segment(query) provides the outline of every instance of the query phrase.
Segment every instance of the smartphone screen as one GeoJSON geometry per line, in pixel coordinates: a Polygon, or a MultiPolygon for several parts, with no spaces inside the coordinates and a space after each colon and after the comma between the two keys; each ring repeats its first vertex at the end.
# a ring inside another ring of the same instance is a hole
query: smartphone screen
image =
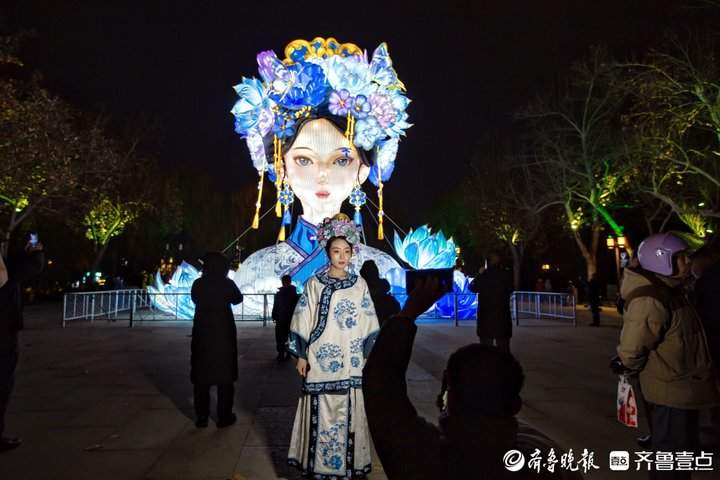
{"type": "Polygon", "coordinates": [[[34,246],[37,245],[38,241],[38,235],[35,233],[30,233],[29,238],[29,243],[34,246]]]}
{"type": "Polygon", "coordinates": [[[452,268],[446,269],[437,269],[415,270],[410,270],[406,271],[406,290],[409,294],[415,288],[415,284],[421,279],[425,279],[433,277],[438,279],[438,283],[445,292],[453,292],[453,277],[454,273],[452,268]]]}

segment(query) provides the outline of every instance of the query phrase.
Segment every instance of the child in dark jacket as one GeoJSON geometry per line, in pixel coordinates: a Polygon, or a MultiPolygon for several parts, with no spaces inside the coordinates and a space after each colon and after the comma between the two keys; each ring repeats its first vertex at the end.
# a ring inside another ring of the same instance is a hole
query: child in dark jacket
{"type": "Polygon", "coordinates": [[[196,427],[201,428],[207,427],[210,407],[210,387],[217,384],[217,427],[221,428],[234,424],[237,418],[232,411],[234,395],[234,383],[238,378],[237,333],[231,306],[242,302],[242,296],[234,282],[227,277],[229,262],[221,253],[212,252],[205,255],[203,262],[203,275],[193,283],[191,293],[192,299],[196,306],[193,322],[191,349],[191,380],[194,386],[194,399],[196,415],[196,427]]]}

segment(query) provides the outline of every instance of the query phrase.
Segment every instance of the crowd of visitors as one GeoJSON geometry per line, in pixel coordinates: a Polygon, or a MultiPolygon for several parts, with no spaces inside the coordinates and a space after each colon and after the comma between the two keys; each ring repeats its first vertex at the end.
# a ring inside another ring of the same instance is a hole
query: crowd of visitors
{"type": "MultiPolygon", "coordinates": [[[[512,325],[510,314],[511,279],[501,265],[499,256],[492,253],[469,287],[478,294],[477,335],[480,341],[458,349],[448,358],[438,402],[440,413],[439,427],[419,416],[407,395],[406,374],[417,329],[414,321],[445,294],[436,278],[418,282],[401,309],[373,261],[364,262],[358,276],[349,269],[355,253],[352,221],[341,215],[331,219],[333,235],[323,241],[330,265],[305,283],[300,293],[289,275],[283,276],[272,308],[278,361],[293,359],[303,384],[292,432],[288,461],[308,477],[339,478],[362,478],[371,471],[371,442],[389,479],[472,478],[525,478],[522,473],[510,472],[502,462],[505,452],[562,451],[552,440],[515,417],[522,406],[523,369],[510,351],[512,325]]],[[[700,451],[700,410],[711,409],[713,438],[720,446],[720,372],[714,359],[720,358],[720,328],[717,323],[717,300],[720,296],[720,244],[711,241],[695,252],[679,235],[668,233],[650,236],[639,245],[636,258],[624,269],[620,291],[623,326],[612,368],[615,373],[637,377],[640,397],[648,418],[649,436],[640,440],[641,446],[658,451],[700,451]]],[[[233,412],[234,384],[238,377],[237,333],[231,307],[244,299],[234,282],[226,277],[230,263],[221,253],[208,253],[203,259],[203,276],[194,282],[191,294],[196,307],[192,333],[190,378],[193,385],[197,428],[207,428],[210,417],[210,388],[217,386],[217,428],[228,427],[237,421],[233,412]]],[[[0,435],[18,360],[18,333],[23,326],[21,283],[40,272],[44,263],[41,244],[30,245],[6,262],[0,256],[0,435]]],[[[600,323],[600,291],[596,275],[586,283],[593,326],[600,323]]],[[[528,478],[580,478],[575,472],[559,469],[555,472],[528,472],[528,478]]],[[[22,443],[18,437],[0,436],[0,451],[15,448],[22,443]]],[[[687,472],[667,472],[667,478],[690,478],[687,472]]],[[[577,289],[570,283],[567,294],[577,296],[577,289]]],[[[652,472],[653,478],[664,478],[660,472],[652,472]]]]}

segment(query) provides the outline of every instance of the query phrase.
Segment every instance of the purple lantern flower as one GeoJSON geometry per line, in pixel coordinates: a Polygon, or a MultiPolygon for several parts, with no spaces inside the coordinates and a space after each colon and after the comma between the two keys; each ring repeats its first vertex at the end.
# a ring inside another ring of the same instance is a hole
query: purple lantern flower
{"type": "Polygon", "coordinates": [[[354,101],[350,94],[347,90],[343,89],[338,92],[333,91],[330,96],[329,101],[329,110],[332,114],[340,116],[345,116],[348,112],[353,106],[354,101]]]}
{"type": "Polygon", "coordinates": [[[265,82],[272,83],[277,77],[275,70],[276,65],[280,62],[276,55],[272,50],[260,52],[257,56],[257,62],[259,66],[259,73],[265,82]]]}
{"type": "Polygon", "coordinates": [[[372,94],[369,99],[369,101],[371,108],[371,114],[375,117],[382,128],[386,128],[393,124],[396,118],[395,110],[391,99],[384,95],[378,94],[372,94]]]}
{"type": "Polygon", "coordinates": [[[358,119],[363,119],[367,117],[371,110],[371,106],[366,96],[362,95],[358,95],[355,99],[351,111],[354,117],[358,119]]]}
{"type": "Polygon", "coordinates": [[[264,136],[268,134],[271,130],[275,121],[275,116],[271,109],[263,109],[260,113],[258,121],[257,127],[261,135],[264,136]]]}

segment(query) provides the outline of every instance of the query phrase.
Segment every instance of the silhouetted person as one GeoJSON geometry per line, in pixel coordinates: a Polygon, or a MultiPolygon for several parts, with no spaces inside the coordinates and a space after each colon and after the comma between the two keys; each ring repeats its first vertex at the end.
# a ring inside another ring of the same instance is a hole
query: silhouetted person
{"type": "MultiPolygon", "coordinates": [[[[709,243],[698,250],[692,257],[691,271],[695,281],[693,291],[693,299],[696,310],[703,324],[713,364],[713,369],[716,380],[720,385],[720,318],[718,314],[720,310],[720,246],[715,239],[714,243],[709,243]]],[[[713,436],[716,449],[720,447],[720,406],[711,409],[713,436]]]]}
{"type": "Polygon", "coordinates": [[[499,255],[491,254],[487,259],[485,267],[481,268],[478,274],[469,286],[469,290],[478,294],[477,320],[477,334],[481,343],[487,345],[495,345],[501,349],[510,352],[510,339],[512,335],[512,321],[510,307],[510,298],[512,294],[512,285],[509,275],[501,268],[499,255]]]}
{"type": "Polygon", "coordinates": [[[234,383],[238,377],[237,332],[231,305],[242,303],[242,296],[235,283],[227,277],[230,261],[220,253],[212,252],[204,255],[202,276],[193,283],[191,293],[192,299],[196,306],[193,324],[191,350],[191,380],[194,386],[194,400],[196,415],[196,427],[201,428],[207,427],[210,410],[210,387],[217,384],[217,426],[221,428],[235,423],[236,417],[232,411],[234,396],[234,383]]]}
{"type": "Polygon", "coordinates": [[[524,379],[522,368],[510,353],[489,345],[473,344],[458,349],[448,360],[445,377],[447,398],[445,415],[441,416],[439,428],[420,417],[407,396],[406,374],[417,329],[413,321],[444,295],[435,279],[420,283],[410,295],[402,311],[388,321],[381,330],[363,371],[363,390],[366,412],[375,449],[389,479],[487,479],[500,480],[507,479],[581,478],[578,474],[557,469],[554,475],[542,469],[540,474],[526,468],[517,472],[508,472],[502,460],[508,450],[520,450],[528,459],[537,447],[544,459],[551,447],[559,459],[562,453],[558,447],[539,432],[519,422],[515,417],[522,404],[520,393],[524,379]]]}
{"type": "Polygon", "coordinates": [[[291,275],[284,275],[281,279],[282,285],[278,290],[274,297],[274,301],[272,311],[272,317],[275,322],[275,331],[277,355],[277,360],[282,361],[290,358],[286,348],[291,321],[299,297],[296,288],[292,283],[291,275]]]}
{"type": "Polygon", "coordinates": [[[6,266],[0,256],[0,270],[5,271],[6,275],[0,274],[0,283],[5,276],[5,281],[0,288],[0,451],[16,448],[22,443],[21,439],[3,436],[4,430],[4,419],[14,383],[14,374],[19,356],[18,340],[19,332],[23,327],[23,309],[22,284],[41,272],[44,266],[44,256],[42,252],[42,244],[38,243],[34,244],[28,243],[24,251],[10,258],[6,266]]]}
{"type": "Polygon", "coordinates": [[[390,285],[388,281],[379,277],[379,272],[376,263],[372,260],[368,260],[363,263],[359,274],[364,278],[368,286],[378,319],[380,327],[392,316],[396,314],[400,311],[400,306],[397,300],[389,294],[390,289],[390,285]]]}
{"type": "Polygon", "coordinates": [[[600,316],[600,285],[596,273],[593,273],[588,281],[587,286],[588,303],[589,303],[592,314],[592,326],[599,326],[600,316]]]}

